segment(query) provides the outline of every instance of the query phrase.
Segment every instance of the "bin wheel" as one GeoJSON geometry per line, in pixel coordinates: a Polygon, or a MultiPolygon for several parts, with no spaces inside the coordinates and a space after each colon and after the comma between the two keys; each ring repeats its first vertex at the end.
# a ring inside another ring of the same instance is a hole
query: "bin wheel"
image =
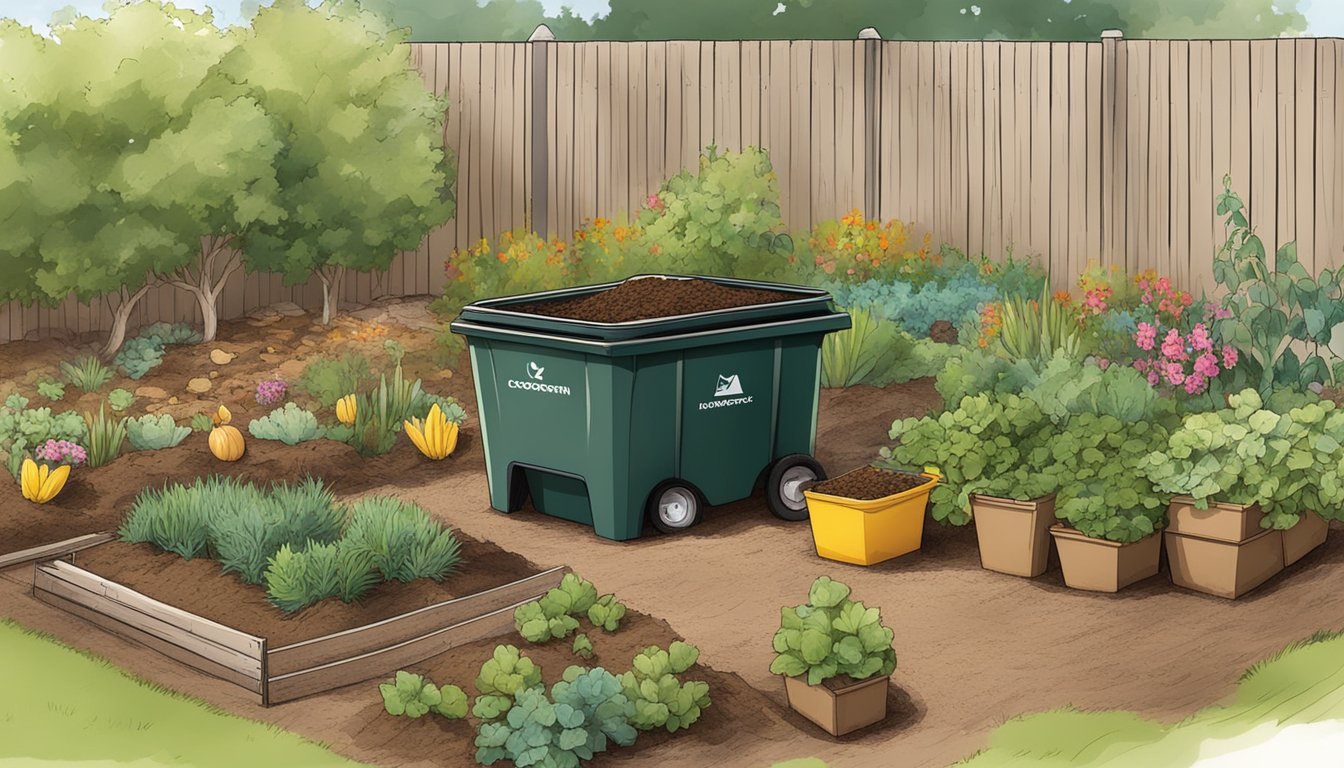
{"type": "Polygon", "coordinates": [[[765,488],[767,505],[772,513],[780,519],[791,521],[802,521],[808,519],[807,505],[801,486],[806,483],[826,479],[826,474],[821,464],[812,457],[805,454],[793,454],[780,459],[771,467],[765,488]]]}
{"type": "Polygon", "coordinates": [[[658,485],[650,495],[647,505],[647,512],[653,526],[662,533],[668,534],[681,532],[696,524],[700,518],[702,504],[699,495],[695,489],[681,481],[669,480],[658,485]]]}

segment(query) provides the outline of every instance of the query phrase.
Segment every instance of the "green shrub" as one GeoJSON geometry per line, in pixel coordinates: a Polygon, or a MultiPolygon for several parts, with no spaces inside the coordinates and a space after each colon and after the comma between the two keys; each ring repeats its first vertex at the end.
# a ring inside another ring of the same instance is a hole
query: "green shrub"
{"type": "Polygon", "coordinates": [[[97,417],[87,411],[84,416],[87,438],[85,445],[88,458],[85,465],[90,468],[95,468],[105,464],[116,458],[120,454],[127,435],[127,421],[126,417],[110,418],[105,415],[105,404],[100,404],[97,417]]]}
{"type": "Polygon", "coordinates": [[[341,538],[346,512],[319,480],[308,478],[294,485],[276,484],[268,492],[229,478],[215,477],[198,484],[201,489],[197,502],[212,510],[209,529],[211,551],[226,572],[236,572],[245,583],[262,584],[271,557],[286,545],[297,551],[314,544],[331,544],[341,538]]]}
{"type": "Polygon", "coordinates": [[[560,585],[552,589],[539,600],[527,603],[515,609],[515,626],[524,639],[536,643],[567,637],[580,626],[575,617],[585,615],[597,600],[597,593],[593,584],[572,573],[565,575],[560,585]]]}
{"type": "Polygon", "coordinates": [[[771,673],[794,677],[806,674],[808,685],[817,685],[838,675],[846,675],[855,680],[864,680],[876,676],[888,677],[896,667],[896,656],[892,647],[893,631],[882,625],[879,610],[850,599],[850,587],[822,575],[810,587],[808,604],[781,609],[781,626],[774,636],[773,645],[776,655],[770,667],[771,673]]]}
{"type": "Polygon", "coordinates": [[[158,322],[142,328],[137,332],[137,337],[146,338],[157,338],[163,345],[177,345],[196,344],[202,342],[202,334],[187,323],[176,323],[158,322]]]}
{"type": "Polygon", "coordinates": [[[1010,296],[1002,303],[1002,324],[998,336],[998,345],[992,348],[1013,360],[1041,362],[1060,352],[1077,359],[1083,359],[1090,351],[1090,341],[1083,332],[1070,308],[1050,295],[1048,280],[1037,299],[1029,299],[1023,296],[1010,296]]]}
{"type": "Polygon", "coordinates": [[[699,650],[695,646],[674,640],[666,651],[654,646],[647,648],[633,660],[632,669],[621,676],[624,696],[635,705],[632,726],[644,731],[665,728],[669,733],[688,728],[698,720],[703,710],[710,705],[709,684],[701,681],[682,682],[676,677],[691,668],[699,658],[699,650]]]}
{"type": "Polygon", "coordinates": [[[1053,468],[1060,485],[1056,500],[1056,516],[1086,536],[1124,543],[1133,542],[1152,534],[1164,521],[1170,496],[1157,490],[1143,473],[1149,454],[1167,446],[1167,430],[1159,424],[1144,421],[1124,422],[1114,416],[1085,413],[1069,419],[1050,440],[1053,468]]]}
{"type": "Polygon", "coordinates": [[[249,421],[248,430],[254,438],[279,441],[289,445],[293,445],[323,437],[323,432],[314,414],[291,402],[286,404],[260,419],[249,421]]]}
{"type": "Polygon", "coordinates": [[[178,426],[170,414],[149,414],[126,420],[127,437],[134,450],[157,450],[173,447],[181,443],[191,432],[191,428],[178,426]]]}
{"type": "Polygon", "coordinates": [[[137,399],[133,393],[123,388],[117,388],[109,392],[107,399],[109,405],[115,413],[127,410],[135,403],[137,399]]]}
{"type": "Polygon", "coordinates": [[[466,411],[454,398],[441,396],[421,391],[408,407],[407,418],[425,419],[433,405],[437,404],[447,420],[460,425],[466,420],[466,411]]]}
{"type": "Polygon", "coordinates": [[[518,691],[542,685],[541,669],[529,658],[521,653],[514,645],[497,645],[491,658],[484,663],[475,681],[475,686],[479,694],[472,708],[472,714],[482,720],[492,720],[502,716],[512,705],[514,696],[518,691]]]}
{"type": "MultiPolygon", "coordinates": [[[[379,386],[367,394],[358,394],[356,416],[351,438],[352,444],[361,455],[380,455],[390,451],[403,427],[403,422],[410,418],[412,406],[424,399],[420,380],[410,381],[404,377],[400,359],[395,364],[391,381],[385,373],[380,378],[379,386]]],[[[424,409],[427,413],[432,404],[427,404],[424,409]]]]}
{"type": "Polygon", "coordinates": [[[609,742],[625,747],[634,744],[639,734],[630,723],[635,709],[622,692],[620,680],[602,668],[588,670],[572,666],[565,671],[563,680],[554,685],[549,698],[540,686],[517,691],[506,719],[494,722],[484,722],[479,726],[475,742],[477,763],[491,765],[501,760],[510,760],[517,766],[576,766],[607,750],[609,742]]]}
{"type": "Polygon", "coordinates": [[[385,712],[395,716],[404,715],[413,719],[418,718],[432,711],[449,719],[462,719],[467,713],[467,698],[462,689],[454,685],[446,685],[440,688],[423,676],[399,670],[393,680],[379,685],[379,689],[384,702],[385,712]]]}
{"type": "Polygon", "coordinates": [[[64,398],[65,392],[65,385],[60,382],[48,380],[38,382],[37,387],[39,395],[51,401],[58,401],[64,398]]]}
{"type": "Polygon", "coordinates": [[[319,401],[323,407],[331,408],[344,395],[360,392],[373,383],[373,378],[367,357],[359,353],[346,353],[340,359],[321,358],[308,363],[295,386],[319,401]]]}
{"type": "Polygon", "coordinates": [[[594,648],[592,642],[586,633],[579,633],[574,640],[571,649],[574,654],[585,659],[591,659],[594,654],[594,648]]]}
{"type": "Polygon", "coordinates": [[[148,543],[186,559],[207,555],[210,534],[209,509],[198,503],[197,495],[188,487],[174,483],[161,489],[146,489],[138,495],[118,531],[119,539],[131,543],[148,543]]]}
{"type": "Polygon", "coordinates": [[[114,374],[112,370],[101,362],[97,357],[85,356],[71,362],[62,362],[60,366],[67,382],[85,392],[94,392],[110,381],[114,374]]]}
{"type": "Polygon", "coordinates": [[[335,597],[349,604],[360,597],[379,582],[372,555],[368,551],[353,547],[343,540],[335,543],[322,543],[310,542],[304,549],[296,551],[288,544],[282,545],[268,561],[264,577],[266,589],[272,603],[287,613],[292,613],[325,599],[335,597]]]}
{"type": "Polygon", "coordinates": [[[129,379],[137,380],[162,363],[165,352],[164,343],[156,336],[136,336],[126,341],[115,357],[114,362],[129,379]]]}
{"type": "Polygon", "coordinates": [[[209,415],[204,413],[198,413],[192,416],[190,423],[190,428],[192,432],[209,432],[214,426],[213,418],[209,415]]]}
{"type": "Polygon", "coordinates": [[[69,410],[55,415],[49,407],[28,409],[30,400],[16,393],[7,397],[0,409],[0,453],[11,474],[17,477],[23,457],[48,440],[68,441],[85,446],[88,427],[77,413],[69,410]]]}
{"type": "Polygon", "coordinates": [[[617,631],[620,623],[626,612],[626,606],[615,599],[613,593],[601,597],[588,608],[587,615],[594,627],[599,627],[610,633],[617,631]]]}
{"type": "Polygon", "coordinates": [[[460,542],[451,530],[429,516],[423,508],[393,497],[370,497],[356,502],[352,508],[352,516],[344,537],[353,547],[369,552],[376,566],[386,579],[408,582],[422,577],[439,581],[454,572],[461,561],[460,542]]]}

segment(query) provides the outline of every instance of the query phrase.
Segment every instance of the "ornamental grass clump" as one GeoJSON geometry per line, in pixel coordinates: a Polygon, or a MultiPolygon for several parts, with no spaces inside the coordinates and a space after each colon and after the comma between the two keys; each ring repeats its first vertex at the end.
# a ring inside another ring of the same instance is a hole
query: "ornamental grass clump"
{"type": "Polygon", "coordinates": [[[110,381],[114,374],[113,370],[101,362],[96,356],[84,356],[72,362],[68,361],[60,363],[61,370],[67,382],[85,392],[94,392],[110,381]]]}
{"type": "Polygon", "coordinates": [[[440,581],[455,572],[461,562],[461,545],[453,531],[432,518],[419,506],[391,497],[362,498],[353,505],[350,522],[344,535],[351,546],[371,553],[374,563],[385,579],[407,582],[422,578],[440,581]]]}

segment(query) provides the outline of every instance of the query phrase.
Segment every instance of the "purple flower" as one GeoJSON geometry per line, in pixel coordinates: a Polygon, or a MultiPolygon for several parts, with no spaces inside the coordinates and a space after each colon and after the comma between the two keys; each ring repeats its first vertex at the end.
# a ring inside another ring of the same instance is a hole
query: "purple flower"
{"type": "Polygon", "coordinates": [[[37,447],[33,454],[37,460],[53,464],[68,464],[74,466],[82,465],[87,459],[87,454],[84,448],[70,441],[49,439],[37,447]]]}
{"type": "Polygon", "coordinates": [[[265,405],[271,405],[282,401],[285,397],[287,390],[287,385],[283,380],[276,379],[272,380],[261,381],[257,385],[255,397],[258,404],[265,405]]]}

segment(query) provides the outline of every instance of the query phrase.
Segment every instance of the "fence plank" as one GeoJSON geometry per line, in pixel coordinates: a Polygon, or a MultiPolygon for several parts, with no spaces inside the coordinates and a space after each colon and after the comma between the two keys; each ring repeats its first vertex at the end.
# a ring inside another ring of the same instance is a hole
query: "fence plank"
{"type": "Polygon", "coordinates": [[[813,222],[813,174],[811,158],[804,148],[810,147],[813,141],[812,128],[812,98],[816,95],[811,87],[813,63],[812,59],[813,43],[809,41],[794,41],[790,44],[790,65],[789,96],[791,128],[789,148],[790,166],[790,183],[793,194],[791,210],[795,215],[805,216],[807,221],[813,222]]]}
{"type": "Polygon", "coordinates": [[[1191,201],[1190,92],[1190,43],[1186,41],[1172,41],[1169,50],[1168,74],[1170,86],[1169,109],[1170,113],[1169,130],[1170,161],[1168,170],[1170,195],[1168,247],[1177,285],[1187,287],[1191,285],[1191,222],[1190,217],[1191,201]]]}
{"type": "MultiPolygon", "coordinates": [[[[1212,260],[1215,244],[1215,221],[1213,204],[1216,179],[1220,178],[1216,172],[1215,124],[1228,122],[1218,118],[1214,102],[1212,65],[1215,42],[1195,40],[1190,42],[1189,109],[1190,192],[1187,213],[1190,218],[1190,276],[1189,287],[1212,285],[1212,260]]],[[[1221,141],[1226,149],[1225,131],[1221,141]]]]}
{"type": "Polygon", "coordinates": [[[1294,95],[1294,113],[1290,115],[1295,131],[1295,151],[1291,166],[1293,170],[1295,202],[1288,215],[1295,217],[1294,226],[1300,257],[1307,268],[1314,274],[1318,265],[1324,263],[1324,259],[1319,258],[1315,233],[1315,219],[1314,180],[1316,164],[1315,85],[1316,72],[1315,63],[1317,42],[1309,39],[1286,41],[1295,59],[1293,80],[1296,88],[1294,95]]]}
{"type": "Polygon", "coordinates": [[[1337,228],[1318,226],[1322,222],[1337,215],[1344,207],[1344,200],[1340,194],[1338,170],[1341,148],[1340,126],[1336,118],[1339,97],[1338,84],[1339,73],[1335,60],[1340,48],[1338,40],[1323,40],[1317,42],[1316,57],[1315,119],[1318,156],[1316,165],[1314,197],[1315,201],[1316,241],[1316,268],[1335,267],[1340,263],[1340,251],[1344,249],[1344,238],[1339,238],[1337,228]]]}
{"type": "Polygon", "coordinates": [[[949,183],[947,196],[948,212],[948,242],[964,251],[969,248],[968,161],[967,131],[968,127],[967,103],[963,95],[967,93],[967,50],[971,43],[948,43],[949,78],[946,82],[948,89],[949,153],[949,183]]]}
{"type": "Polygon", "coordinates": [[[986,178],[985,161],[988,141],[985,114],[986,91],[985,74],[986,43],[975,42],[967,44],[967,102],[966,107],[967,147],[967,250],[970,255],[985,253],[985,234],[988,228],[985,218],[986,178]]]}
{"type": "Polygon", "coordinates": [[[1005,148],[1011,147],[1016,135],[1014,99],[1006,97],[1015,90],[1011,73],[1014,63],[1013,52],[1000,42],[986,42],[984,46],[984,182],[983,186],[984,234],[983,251],[994,259],[1002,257],[1015,229],[1012,222],[1016,221],[1015,209],[1004,206],[1004,193],[1009,184],[1016,190],[1015,159],[1005,156],[1005,148]]]}
{"type": "Polygon", "coordinates": [[[863,153],[862,137],[856,145],[854,138],[855,127],[862,131],[862,119],[855,121],[855,111],[862,111],[862,66],[859,70],[859,85],[856,93],[852,49],[854,43],[843,41],[832,43],[833,92],[834,104],[832,112],[826,119],[834,128],[833,142],[819,148],[823,163],[830,165],[834,174],[834,195],[831,210],[834,215],[839,216],[855,208],[862,209],[864,204],[862,182],[855,188],[853,158],[854,152],[863,153]]]}
{"type": "Polygon", "coordinates": [[[1251,173],[1247,188],[1249,193],[1245,200],[1248,205],[1250,222],[1260,236],[1267,250],[1274,251],[1278,243],[1278,227],[1276,187],[1278,183],[1277,154],[1277,45],[1275,40],[1251,40],[1250,145],[1251,173]]]}

